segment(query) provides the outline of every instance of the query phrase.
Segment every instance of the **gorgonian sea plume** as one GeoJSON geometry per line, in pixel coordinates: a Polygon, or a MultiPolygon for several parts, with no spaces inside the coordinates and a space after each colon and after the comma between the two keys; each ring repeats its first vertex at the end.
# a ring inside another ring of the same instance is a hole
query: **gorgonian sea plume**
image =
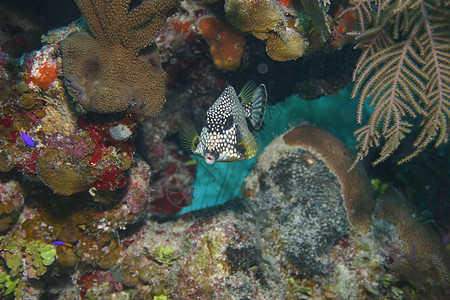
{"type": "Polygon", "coordinates": [[[412,143],[413,151],[399,159],[399,163],[406,162],[421,152],[431,143],[438,147],[448,141],[450,108],[449,96],[450,92],[449,36],[450,32],[450,13],[447,2],[435,0],[352,0],[353,6],[342,13],[353,11],[357,17],[359,31],[350,33],[355,36],[356,46],[362,52],[353,74],[354,86],[352,97],[360,99],[357,114],[358,123],[363,124],[363,111],[367,100],[371,99],[369,105],[373,107],[368,122],[355,132],[358,142],[357,147],[359,151],[355,163],[367,156],[371,148],[381,146],[379,158],[374,161],[374,165],[385,160],[403,143],[405,138],[411,136],[416,140],[412,143]]]}

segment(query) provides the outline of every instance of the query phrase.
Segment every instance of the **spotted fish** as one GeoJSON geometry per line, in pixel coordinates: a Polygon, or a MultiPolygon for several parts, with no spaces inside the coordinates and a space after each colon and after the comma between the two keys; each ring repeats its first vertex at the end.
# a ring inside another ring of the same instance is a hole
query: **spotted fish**
{"type": "Polygon", "coordinates": [[[186,148],[196,155],[203,157],[207,163],[239,161],[249,159],[255,156],[258,151],[257,143],[250,129],[257,130],[261,127],[267,101],[267,92],[264,83],[257,86],[252,82],[248,82],[238,95],[232,86],[227,86],[220,96],[208,110],[204,120],[204,126],[201,131],[200,136],[191,125],[182,131],[182,141],[186,148]]]}

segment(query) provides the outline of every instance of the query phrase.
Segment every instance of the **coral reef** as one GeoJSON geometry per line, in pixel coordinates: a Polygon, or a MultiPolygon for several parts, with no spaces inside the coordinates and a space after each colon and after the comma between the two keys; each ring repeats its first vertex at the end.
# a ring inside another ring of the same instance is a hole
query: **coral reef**
{"type": "Polygon", "coordinates": [[[424,219],[424,214],[407,199],[397,190],[391,187],[387,191],[378,197],[376,213],[376,218],[384,221],[392,225],[402,242],[401,256],[396,259],[390,266],[396,276],[410,284],[414,290],[406,292],[409,297],[419,297],[425,299],[447,299],[450,295],[449,271],[450,265],[450,255],[434,227],[427,223],[424,219]]]}
{"type": "Polygon", "coordinates": [[[146,1],[137,7],[130,10],[129,1],[119,0],[112,3],[106,1],[94,2],[81,0],[77,2],[89,27],[95,38],[85,32],[75,33],[60,43],[63,59],[63,68],[66,86],[72,95],[84,110],[96,112],[107,113],[131,110],[141,115],[148,116],[154,116],[160,111],[165,101],[165,74],[160,63],[156,47],[144,49],[152,43],[167,17],[172,14],[179,4],[179,0],[167,1],[146,1]]]}
{"type": "Polygon", "coordinates": [[[366,234],[371,228],[371,219],[375,206],[371,191],[371,185],[364,169],[361,165],[350,170],[354,157],[352,152],[346,145],[329,133],[321,128],[310,126],[301,126],[292,130],[283,137],[284,142],[288,145],[295,146],[306,149],[314,153],[319,153],[321,158],[328,166],[331,171],[336,174],[341,184],[342,192],[344,198],[346,210],[351,224],[355,226],[366,234]]]}
{"type": "MultiPolygon", "coordinates": [[[[272,141],[273,137],[283,134],[290,126],[294,126],[302,122],[299,116],[303,119],[325,128],[350,146],[354,145],[353,134],[356,126],[348,116],[353,113],[355,103],[350,102],[342,103],[350,96],[350,89],[340,91],[337,96],[323,98],[313,101],[302,100],[295,96],[289,97],[283,102],[268,106],[263,128],[257,134],[258,145],[261,150],[272,141]]],[[[182,209],[180,214],[222,204],[242,194],[241,188],[245,178],[249,174],[256,159],[209,166],[203,160],[193,157],[197,165],[195,178],[193,185],[192,203],[182,209]]],[[[366,176],[361,176],[361,182],[365,183],[360,186],[359,191],[365,187],[369,188],[366,176]]],[[[337,143],[336,148],[341,149],[343,144],[334,139],[330,139],[331,144],[337,143]]],[[[349,168],[348,160],[344,160],[348,163],[343,163],[342,168],[349,168]]],[[[357,171],[350,175],[361,174],[361,166],[357,171]]],[[[340,173],[339,167],[336,166],[336,173],[340,173]]],[[[359,222],[369,224],[368,220],[359,222]]],[[[358,182],[358,175],[353,179],[358,182]]],[[[349,153],[348,148],[345,153],[349,153]]]]}
{"type": "MultiPolygon", "coordinates": [[[[104,205],[109,209],[102,209],[91,204],[80,210],[67,211],[63,216],[58,212],[59,206],[49,204],[45,205],[47,213],[42,216],[31,217],[23,222],[22,227],[28,238],[36,238],[44,235],[50,240],[57,240],[74,246],[70,247],[62,245],[57,245],[58,257],[58,263],[64,266],[72,266],[81,261],[95,266],[110,267],[118,260],[119,242],[116,234],[119,229],[124,230],[127,226],[136,222],[145,210],[149,202],[150,190],[149,185],[150,173],[149,166],[144,162],[138,159],[131,168],[130,180],[125,191],[112,194],[108,193],[104,194],[94,190],[90,191],[96,202],[104,205]]],[[[84,194],[78,198],[73,201],[86,201],[87,196],[84,194]]],[[[70,202],[61,199],[63,205],[69,206],[70,202]]]]}
{"type": "Polygon", "coordinates": [[[228,71],[234,71],[239,68],[243,53],[243,48],[245,47],[246,41],[242,35],[229,26],[212,17],[202,17],[198,23],[198,27],[201,34],[207,39],[210,46],[210,52],[213,58],[215,66],[228,71]]]}
{"type": "Polygon", "coordinates": [[[351,33],[355,29],[356,17],[355,13],[352,11],[344,11],[345,8],[339,4],[333,13],[334,25],[332,29],[331,36],[329,42],[331,46],[339,50],[342,50],[343,46],[347,43],[352,39],[351,33]]]}
{"type": "Polygon", "coordinates": [[[419,297],[422,299],[446,299],[450,297],[450,272],[447,264],[442,261],[438,255],[427,255],[425,256],[413,254],[405,257],[393,264],[392,268],[397,275],[403,280],[407,281],[414,289],[414,293],[410,293],[408,297],[419,297]]]}
{"type": "MultiPolygon", "coordinates": [[[[78,118],[73,112],[64,91],[62,83],[58,76],[61,66],[61,58],[56,55],[56,44],[45,45],[41,50],[25,56],[17,71],[10,69],[9,73],[10,78],[16,78],[9,83],[9,88],[5,88],[5,96],[2,100],[2,113],[0,122],[2,129],[1,138],[0,169],[6,171],[16,168],[24,174],[37,176],[57,193],[67,195],[86,190],[96,184],[96,188],[113,189],[118,187],[117,183],[111,184],[113,174],[124,177],[123,171],[129,168],[132,157],[132,148],[130,144],[117,147],[108,142],[109,134],[102,134],[102,130],[109,129],[109,124],[90,124],[85,118],[78,118]],[[23,82],[17,80],[17,75],[13,72],[19,72],[23,77],[23,82]]],[[[135,124],[129,117],[122,120],[127,124],[135,124]]]]}
{"type": "MultiPolygon", "coordinates": [[[[83,19],[42,36],[43,47],[16,60],[0,52],[0,171],[0,231],[0,298],[58,299],[357,299],[448,298],[448,261],[447,252],[434,227],[445,225],[445,189],[436,182],[422,189],[443,208],[439,221],[426,210],[415,208],[398,192],[394,192],[396,171],[389,175],[369,169],[376,179],[374,194],[361,164],[348,171],[354,159],[350,150],[326,131],[306,124],[322,125],[348,145],[352,145],[355,102],[349,101],[349,89],[338,91],[346,83],[353,56],[345,32],[358,29],[354,11],[344,11],[339,3],[331,3],[330,10],[320,1],[245,1],[249,3],[272,3],[275,23],[258,32],[266,45],[249,36],[236,72],[224,72],[210,57],[215,41],[203,25],[206,19],[214,32],[226,25],[222,1],[184,0],[174,15],[167,17],[178,6],[172,1],[109,1],[111,10],[103,10],[106,1],[78,2],[84,13],[95,11],[95,16],[86,19],[94,36],[89,35],[83,19]],[[114,40],[118,49],[101,55],[127,52],[128,62],[134,64],[148,55],[153,56],[157,74],[163,68],[167,75],[167,103],[161,113],[150,119],[137,115],[137,106],[124,108],[130,112],[101,114],[79,110],[86,103],[72,102],[64,87],[63,59],[71,39],[94,45],[114,40]],[[249,79],[266,83],[274,105],[268,105],[263,125],[257,138],[264,152],[256,159],[233,164],[223,164],[208,168],[184,152],[178,144],[178,131],[186,118],[198,125],[209,107],[226,85],[240,86],[249,79]],[[288,30],[300,33],[312,52],[331,34],[330,44],[342,52],[329,48],[292,62],[276,62],[267,56],[264,47],[285,35],[288,30]],[[149,33],[148,47],[133,47],[137,32],[149,33]],[[167,5],[164,13],[148,16],[150,4],[167,5]],[[147,22],[115,28],[131,15],[138,22],[144,15],[147,22]],[[316,101],[307,101],[296,96],[288,97],[293,91],[313,99],[325,94],[336,94],[316,101]],[[118,34],[107,38],[96,20],[118,34]],[[115,10],[119,14],[106,16],[103,12],[115,10]],[[160,50],[161,64],[156,58],[160,50]],[[285,131],[299,124],[304,126],[285,131]]],[[[437,175],[421,183],[446,179],[444,169],[432,172],[437,175]]],[[[410,198],[412,190],[405,184],[399,187],[410,198]]],[[[414,177],[418,181],[435,167],[414,177]]],[[[427,164],[443,166],[430,159],[427,164]]],[[[441,161],[446,154],[440,150],[441,161]]]]}
{"type": "Polygon", "coordinates": [[[0,170],[7,171],[16,168],[24,174],[37,176],[56,193],[62,195],[71,195],[75,193],[88,190],[93,187],[100,190],[113,190],[124,186],[127,181],[126,171],[131,165],[134,151],[133,138],[117,142],[111,134],[110,129],[120,125],[134,132],[136,127],[135,117],[130,115],[102,122],[95,122],[89,117],[79,116],[74,112],[64,91],[62,81],[57,77],[61,72],[61,57],[57,55],[55,44],[48,44],[40,50],[25,56],[19,70],[24,82],[16,80],[9,85],[13,88],[5,89],[6,94],[3,99],[2,114],[0,118],[1,136],[0,170]]]}
{"type": "Polygon", "coordinates": [[[405,244],[405,254],[412,256],[435,256],[440,258],[445,264],[450,265],[450,256],[447,251],[443,246],[440,238],[431,225],[422,223],[420,219],[420,211],[406,199],[397,191],[391,188],[389,191],[380,196],[377,202],[377,207],[376,214],[378,218],[386,220],[392,223],[395,227],[401,239],[405,244]]]}

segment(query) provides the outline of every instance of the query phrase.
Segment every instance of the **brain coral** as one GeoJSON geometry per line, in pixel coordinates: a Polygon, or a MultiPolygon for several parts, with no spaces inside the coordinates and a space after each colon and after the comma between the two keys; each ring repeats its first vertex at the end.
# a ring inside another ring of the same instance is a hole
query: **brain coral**
{"type": "Polygon", "coordinates": [[[283,137],[285,143],[289,145],[304,148],[319,156],[328,166],[331,171],[336,174],[340,182],[347,212],[350,223],[365,233],[371,229],[372,221],[372,215],[375,208],[370,181],[362,165],[357,165],[350,171],[354,161],[354,153],[344,143],[327,131],[315,126],[301,126],[292,130],[283,137]]]}
{"type": "Polygon", "coordinates": [[[317,127],[304,126],[295,128],[272,142],[259,157],[254,169],[246,181],[246,186],[255,197],[257,201],[263,201],[271,207],[270,213],[279,225],[279,235],[282,247],[287,258],[301,268],[304,273],[316,273],[321,271],[322,265],[319,258],[328,253],[336,241],[348,233],[352,224],[365,232],[369,231],[374,207],[370,191],[371,186],[366,184],[364,172],[360,174],[356,171],[351,175],[345,175],[352,162],[350,149],[329,133],[317,127]],[[356,188],[355,192],[347,190],[352,188],[356,188]],[[341,168],[336,172],[336,167],[341,168]]]}
{"type": "Polygon", "coordinates": [[[130,10],[130,1],[125,0],[105,1],[98,1],[76,0],[78,5],[94,37],[85,32],[75,33],[60,43],[63,60],[63,70],[67,88],[84,110],[102,113],[118,112],[128,110],[132,110],[141,115],[152,116],[158,113],[165,101],[165,74],[160,63],[156,48],[148,49],[165,20],[179,4],[179,0],[163,1],[145,1],[137,7],[130,10]]]}

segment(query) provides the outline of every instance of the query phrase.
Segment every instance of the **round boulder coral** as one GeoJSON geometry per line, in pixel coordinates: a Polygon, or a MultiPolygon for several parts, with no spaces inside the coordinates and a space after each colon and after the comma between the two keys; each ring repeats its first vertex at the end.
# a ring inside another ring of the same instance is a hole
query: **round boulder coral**
{"type": "Polygon", "coordinates": [[[263,32],[276,31],[283,23],[283,13],[279,8],[275,1],[267,0],[243,1],[237,0],[229,0],[225,2],[224,8],[229,22],[237,29],[244,32],[263,32]]]}
{"type": "Polygon", "coordinates": [[[85,110],[101,113],[108,113],[132,110],[141,115],[152,116],[160,111],[165,101],[165,73],[162,68],[155,50],[148,54],[141,54],[137,55],[133,49],[128,49],[119,45],[111,45],[100,42],[86,32],[80,32],[71,35],[60,43],[63,59],[63,69],[66,86],[73,97],[85,110]]]}
{"type": "Polygon", "coordinates": [[[295,59],[304,55],[308,48],[309,44],[307,40],[298,32],[288,27],[285,31],[280,34],[270,34],[270,35],[266,42],[266,51],[269,57],[277,61],[287,61],[295,59]]]}

